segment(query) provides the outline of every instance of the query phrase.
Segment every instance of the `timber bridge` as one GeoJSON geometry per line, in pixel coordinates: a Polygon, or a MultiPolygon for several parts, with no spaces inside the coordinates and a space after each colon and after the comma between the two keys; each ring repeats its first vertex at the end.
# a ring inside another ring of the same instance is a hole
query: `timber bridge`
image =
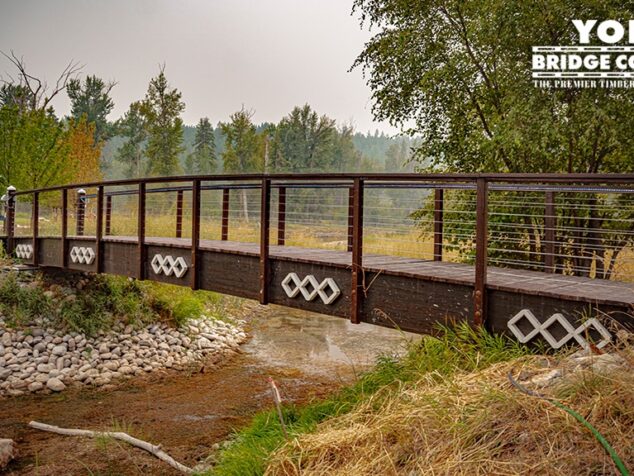
{"type": "Polygon", "coordinates": [[[30,266],[119,275],[203,289],[346,318],[354,323],[365,322],[421,333],[432,333],[437,323],[467,321],[500,332],[513,333],[522,343],[541,336],[556,348],[574,339],[583,345],[590,336],[601,347],[611,338],[600,317],[607,316],[629,328],[632,324],[634,297],[634,174],[564,174],[250,174],[147,178],[67,185],[24,191],[10,187],[3,198],[6,217],[3,238],[6,250],[30,266]]]}

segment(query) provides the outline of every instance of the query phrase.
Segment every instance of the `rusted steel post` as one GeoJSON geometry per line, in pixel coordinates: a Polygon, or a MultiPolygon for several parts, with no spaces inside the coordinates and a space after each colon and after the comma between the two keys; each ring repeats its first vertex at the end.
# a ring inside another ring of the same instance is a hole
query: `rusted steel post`
{"type": "Polygon", "coordinates": [[[476,246],[475,269],[474,302],[474,324],[480,326],[484,324],[486,317],[486,296],[487,274],[488,221],[488,182],[483,178],[478,178],[476,182],[476,188],[477,192],[476,201],[476,246]]]}
{"type": "Polygon", "coordinates": [[[103,224],[104,192],[104,186],[98,186],[97,191],[97,210],[96,217],[95,240],[95,260],[97,273],[101,273],[103,270],[102,247],[103,224]]]}
{"type": "Polygon", "coordinates": [[[32,263],[34,267],[39,265],[39,201],[39,192],[33,192],[32,213],[32,263]]]}
{"type": "Polygon", "coordinates": [[[68,189],[64,188],[62,191],[62,224],[61,235],[62,247],[61,245],[62,255],[61,264],[63,268],[68,268],[68,238],[67,240],[68,232],[68,189]]]}
{"type": "Polygon", "coordinates": [[[13,253],[14,248],[15,226],[15,214],[16,200],[15,196],[16,188],[10,185],[7,189],[7,214],[6,218],[7,234],[7,253],[9,254],[13,253]]]}
{"type": "Polygon", "coordinates": [[[443,247],[443,226],[444,192],[442,188],[437,188],[434,192],[434,244],[433,253],[434,261],[442,261],[443,247]]]}
{"type": "Polygon", "coordinates": [[[270,221],[270,179],[263,179],[261,186],[261,206],[260,229],[260,304],[268,304],[269,258],[269,243],[270,221]]]}
{"type": "Polygon", "coordinates": [[[347,243],[347,251],[352,253],[353,249],[353,226],[354,204],[354,188],[350,186],[348,196],[348,220],[347,243]]]}
{"type": "Polygon", "coordinates": [[[352,234],[352,269],[351,304],[350,321],[355,324],[360,323],[360,319],[363,293],[363,260],[362,256],[363,218],[364,182],[362,179],[355,178],[352,190],[353,194],[353,200],[352,215],[353,219],[352,234]]]}
{"type": "Polygon", "coordinates": [[[76,236],[84,236],[85,220],[85,213],[86,195],[86,191],[83,189],[79,189],[77,192],[76,217],[76,236]]]}
{"type": "Polygon", "coordinates": [[[285,245],[286,216],[286,187],[279,187],[278,212],[278,230],[277,245],[281,246],[285,245]]]}
{"type": "Polygon", "coordinates": [[[555,271],[554,261],[555,249],[555,233],[556,221],[555,198],[554,192],[548,191],[545,195],[545,205],[544,228],[544,245],[543,247],[545,271],[551,273],[555,271]]]}
{"type": "Polygon", "coordinates": [[[176,209],[176,238],[181,238],[182,236],[183,210],[183,198],[184,194],[183,190],[177,190],[176,209]]]}
{"type": "Polygon", "coordinates": [[[137,229],[138,251],[137,255],[138,257],[137,278],[141,280],[145,279],[146,257],[145,237],[146,229],[146,182],[140,182],[138,188],[138,218],[137,229]]]}
{"type": "Polygon", "coordinates": [[[230,188],[223,188],[222,207],[222,211],[221,234],[221,241],[228,241],[229,215],[229,208],[230,188]]]}
{"type": "Polygon", "coordinates": [[[199,278],[200,274],[199,253],[200,229],[200,214],[201,192],[201,183],[200,179],[194,179],[192,186],[192,221],[191,244],[191,280],[190,285],[193,290],[199,289],[199,278]]]}
{"type": "Polygon", "coordinates": [[[106,198],[105,224],[105,235],[107,236],[111,234],[111,224],[112,202],[112,196],[110,195],[109,194],[106,198]]]}

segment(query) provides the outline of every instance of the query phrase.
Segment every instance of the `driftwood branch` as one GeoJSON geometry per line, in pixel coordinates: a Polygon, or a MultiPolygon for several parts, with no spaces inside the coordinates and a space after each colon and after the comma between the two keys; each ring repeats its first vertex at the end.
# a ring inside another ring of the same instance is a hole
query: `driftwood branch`
{"type": "Polygon", "coordinates": [[[68,436],[101,437],[111,438],[123,441],[131,445],[142,449],[152,454],[176,469],[186,474],[193,474],[194,471],[190,468],[179,463],[162,450],[159,445],[154,445],[150,443],[133,437],[123,432],[96,431],[76,429],[67,429],[34,421],[30,421],[29,426],[36,429],[68,436]]]}

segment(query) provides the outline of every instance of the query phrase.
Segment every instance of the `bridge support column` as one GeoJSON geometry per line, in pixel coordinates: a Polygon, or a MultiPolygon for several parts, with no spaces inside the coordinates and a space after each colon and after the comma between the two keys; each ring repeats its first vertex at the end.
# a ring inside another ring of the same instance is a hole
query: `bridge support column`
{"type": "Polygon", "coordinates": [[[16,188],[12,186],[7,187],[6,202],[6,215],[5,222],[7,237],[7,253],[10,254],[13,252],[14,247],[15,225],[15,209],[16,201],[15,196],[16,188]]]}
{"type": "Polygon", "coordinates": [[[434,192],[434,247],[433,252],[434,261],[442,261],[443,245],[443,224],[444,192],[442,188],[437,188],[434,192]]]}
{"type": "Polygon", "coordinates": [[[195,290],[199,289],[199,278],[200,274],[199,253],[200,231],[200,214],[201,192],[201,183],[200,179],[194,179],[192,186],[192,215],[191,260],[191,288],[195,290]]]}
{"type": "Polygon", "coordinates": [[[555,233],[556,221],[555,198],[554,192],[546,191],[545,202],[544,229],[544,245],[543,250],[545,271],[551,273],[555,271],[554,261],[555,255],[555,233]]]}
{"type": "Polygon", "coordinates": [[[39,192],[33,192],[32,213],[32,254],[32,262],[33,266],[38,266],[39,262],[39,242],[38,238],[39,232],[39,192]]]}
{"type": "Polygon", "coordinates": [[[479,326],[484,324],[486,317],[486,295],[487,273],[488,222],[488,182],[483,178],[478,178],[476,182],[476,251],[475,274],[474,297],[473,307],[474,309],[474,325],[479,326]]]}
{"type": "Polygon", "coordinates": [[[68,266],[68,242],[67,238],[68,234],[68,189],[64,188],[62,191],[62,222],[61,237],[62,247],[61,245],[62,257],[61,262],[62,268],[66,269],[68,266]]]}
{"type": "Polygon", "coordinates": [[[361,310],[363,294],[364,290],[362,289],[363,283],[362,241],[363,235],[363,218],[364,180],[355,177],[352,191],[353,195],[352,219],[352,273],[350,321],[356,324],[360,323],[361,310]]]}
{"type": "Polygon", "coordinates": [[[183,190],[177,190],[176,207],[176,223],[175,238],[181,238],[182,236],[183,209],[183,202],[184,194],[183,190]]]}
{"type": "Polygon", "coordinates": [[[86,191],[83,189],[79,189],[77,192],[76,217],[76,236],[83,236],[85,227],[85,213],[86,195],[86,191]]]}
{"type": "Polygon", "coordinates": [[[261,207],[260,230],[261,234],[260,239],[260,290],[259,292],[261,304],[268,304],[269,270],[270,212],[270,179],[263,179],[261,187],[261,207]]]}

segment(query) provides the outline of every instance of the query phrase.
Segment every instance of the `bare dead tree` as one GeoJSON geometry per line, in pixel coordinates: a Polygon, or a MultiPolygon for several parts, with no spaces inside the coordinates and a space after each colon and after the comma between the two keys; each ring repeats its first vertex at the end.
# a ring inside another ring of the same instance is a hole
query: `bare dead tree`
{"type": "Polygon", "coordinates": [[[28,92],[28,107],[32,110],[44,110],[48,108],[52,100],[62,91],[66,89],[68,82],[76,77],[83,67],[77,62],[71,60],[60,74],[57,79],[54,86],[50,90],[47,82],[32,75],[27,71],[26,64],[23,57],[18,57],[12,49],[10,54],[0,51],[15,67],[18,72],[17,79],[8,74],[9,81],[0,78],[3,84],[20,87],[28,92]]]}

